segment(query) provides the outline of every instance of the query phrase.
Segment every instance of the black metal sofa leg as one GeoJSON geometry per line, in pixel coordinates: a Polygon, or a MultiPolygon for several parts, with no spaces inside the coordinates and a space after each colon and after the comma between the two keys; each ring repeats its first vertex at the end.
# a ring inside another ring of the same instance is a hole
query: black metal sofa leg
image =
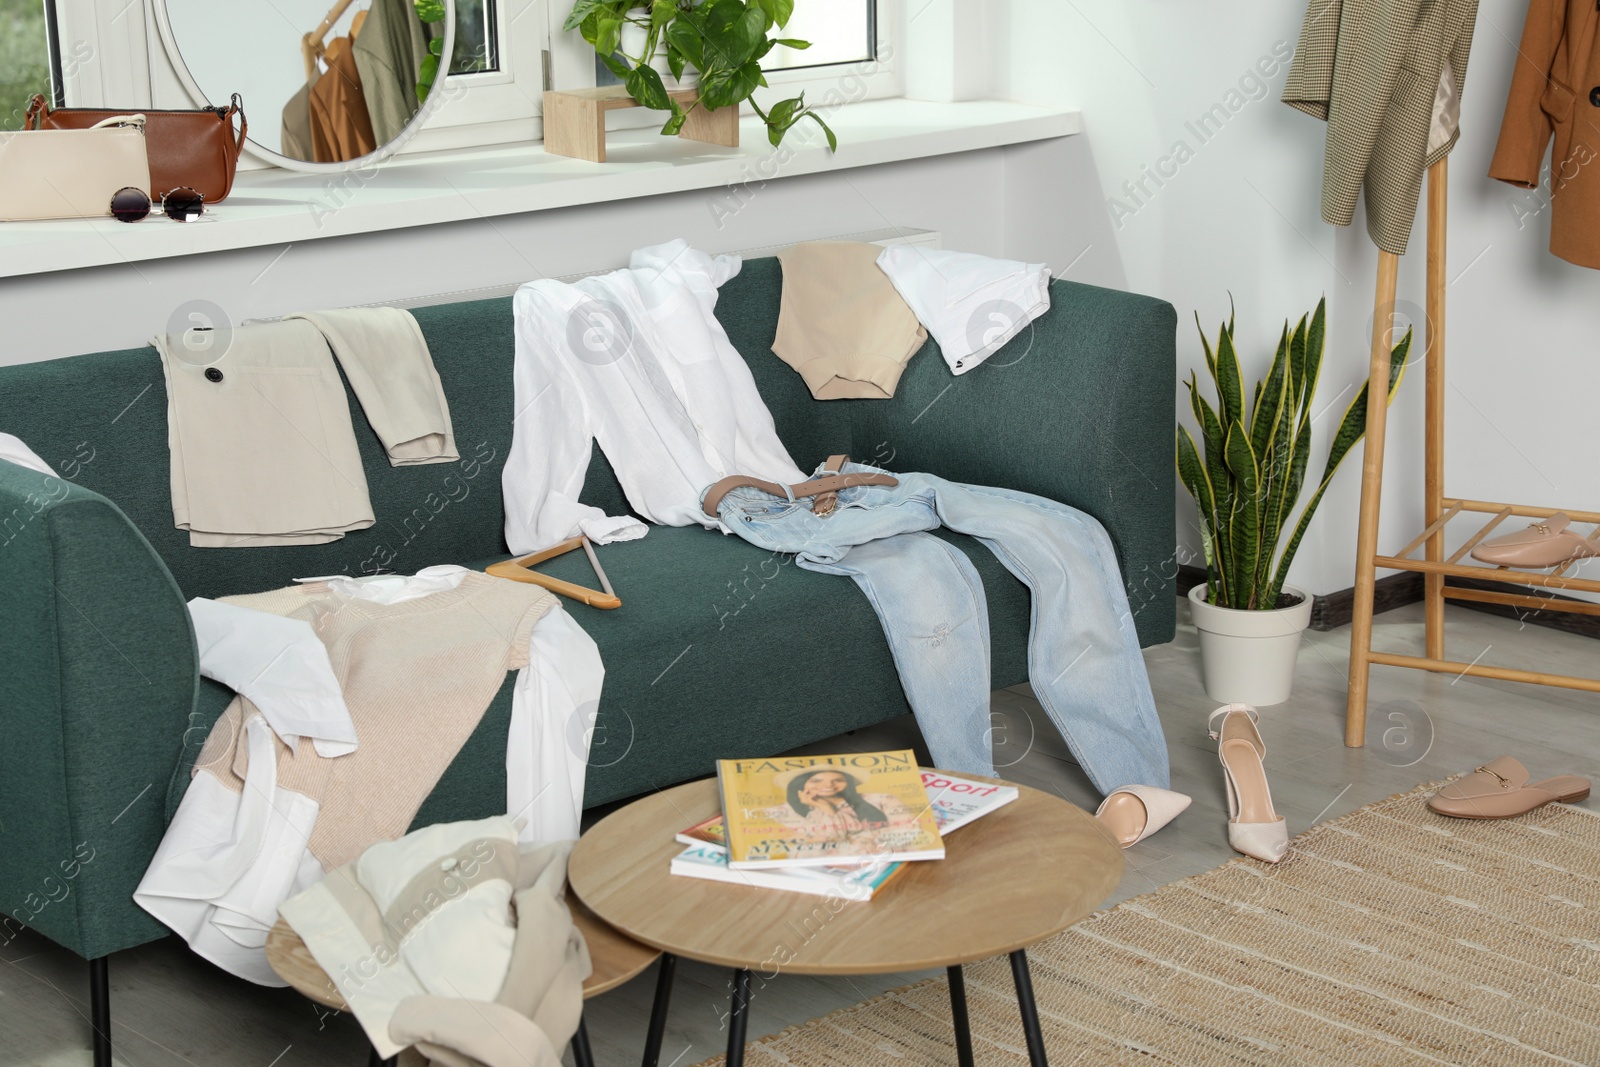
{"type": "Polygon", "coordinates": [[[92,1030],[93,1067],[113,1067],[111,1031],[108,958],[104,956],[89,960],[90,976],[90,1018],[92,1030]]]}

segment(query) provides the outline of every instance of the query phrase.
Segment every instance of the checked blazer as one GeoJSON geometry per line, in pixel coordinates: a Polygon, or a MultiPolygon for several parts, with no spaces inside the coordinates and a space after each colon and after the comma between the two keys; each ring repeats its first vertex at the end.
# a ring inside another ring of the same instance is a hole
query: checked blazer
{"type": "Polygon", "coordinates": [[[1329,224],[1350,225],[1359,194],[1365,190],[1368,233],[1379,248],[1398,255],[1405,253],[1419,200],[1424,170],[1449,153],[1459,135],[1459,109],[1479,0],[1310,0],[1297,50],[1281,99],[1288,105],[1327,122],[1321,215],[1329,224]]]}

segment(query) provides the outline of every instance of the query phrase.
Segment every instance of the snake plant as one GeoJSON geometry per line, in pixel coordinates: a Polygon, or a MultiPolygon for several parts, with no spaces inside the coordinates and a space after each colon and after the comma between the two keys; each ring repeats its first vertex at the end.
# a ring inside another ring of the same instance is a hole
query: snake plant
{"type": "MultiPolygon", "coordinates": [[[[1235,345],[1233,315],[1221,326],[1215,349],[1200,329],[1206,364],[1217,394],[1215,408],[1201,393],[1195,372],[1186,384],[1204,445],[1203,455],[1187,428],[1177,428],[1177,467],[1179,478],[1198,504],[1207,575],[1207,601],[1216,606],[1248,610],[1268,610],[1286,605],[1279,603],[1287,574],[1311,519],[1339,466],[1365,432],[1369,388],[1364,383],[1339,422],[1321,478],[1280,553],[1278,547],[1304,486],[1310,458],[1314,400],[1325,348],[1325,299],[1291,331],[1286,320],[1267,379],[1256,384],[1250,411],[1245,411],[1242,376],[1235,345]]],[[[1412,338],[1410,328],[1390,352],[1388,400],[1392,400],[1403,377],[1412,338]]]]}

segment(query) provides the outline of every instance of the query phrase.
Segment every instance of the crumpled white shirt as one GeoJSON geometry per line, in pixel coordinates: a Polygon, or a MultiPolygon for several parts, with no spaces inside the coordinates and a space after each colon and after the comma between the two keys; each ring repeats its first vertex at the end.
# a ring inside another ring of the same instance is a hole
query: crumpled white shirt
{"type": "Polygon", "coordinates": [[[939,344],[943,358],[955,376],[967,373],[985,361],[1049,308],[1050,269],[1045,265],[997,259],[973,253],[901,245],[886,247],[876,261],[919,320],[939,344]]]}
{"type": "MultiPolygon", "coordinates": [[[[280,691],[313,692],[320,685],[313,667],[296,679],[290,662],[305,666],[310,657],[282,661],[272,677],[280,684],[249,697],[261,710],[244,723],[249,761],[243,794],[235,794],[209,773],[195,774],[134,896],[134,901],[184,938],[193,951],[233,974],[263,985],[284,986],[265,960],[265,941],[283,901],[322,880],[325,872],[306,846],[320,809],[315,800],[277,785],[273,718],[294,723],[302,736],[317,738],[335,716],[307,724],[305,704],[279,705],[280,691]]],[[[590,732],[605,676],[597,645],[558,604],[533,625],[528,662],[515,679],[506,756],[508,813],[516,820],[522,842],[565,840],[579,836],[590,732]]],[[[393,605],[457,586],[468,571],[459,566],[438,566],[407,576],[317,578],[344,595],[393,605]]],[[[296,621],[238,607],[236,611],[280,622],[296,621]]],[[[238,676],[238,668],[217,667],[214,656],[211,669],[238,676]]],[[[208,627],[226,617],[211,612],[208,627]]]]}
{"type": "Polygon", "coordinates": [[[317,754],[330,758],[356,750],[356,731],[326,649],[309,622],[205,598],[194,598],[187,604],[197,639],[199,674],[222,683],[252,701],[273,731],[292,749],[301,737],[311,738],[317,754]]]}
{"type": "Polygon", "coordinates": [[[48,475],[60,477],[47,463],[27,446],[20,438],[8,433],[0,432],[0,459],[48,475]]]}
{"type": "Polygon", "coordinates": [[[744,474],[788,484],[806,479],[780,441],[748,367],[714,316],[718,287],[738,273],[742,263],[737,255],[710,256],[679,240],[634,251],[629,268],[568,283],[540,279],[522,286],[514,298],[516,324],[514,437],[502,476],[508,545],[518,554],[539,550],[583,533],[597,544],[643,537],[648,527],[631,516],[606,516],[601,509],[578,503],[595,440],[610,461],[635,513],[665,525],[722,528],[699,508],[703,490],[727,475],[744,474]]]}

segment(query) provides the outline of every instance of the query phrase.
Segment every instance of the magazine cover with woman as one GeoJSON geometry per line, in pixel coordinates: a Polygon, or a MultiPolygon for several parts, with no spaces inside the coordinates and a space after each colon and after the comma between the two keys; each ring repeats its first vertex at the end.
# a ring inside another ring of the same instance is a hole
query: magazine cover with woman
{"type": "Polygon", "coordinates": [[[913,752],[905,751],[718,761],[719,782],[730,851],[730,869],[901,861],[944,858],[944,848],[913,752]]]}

